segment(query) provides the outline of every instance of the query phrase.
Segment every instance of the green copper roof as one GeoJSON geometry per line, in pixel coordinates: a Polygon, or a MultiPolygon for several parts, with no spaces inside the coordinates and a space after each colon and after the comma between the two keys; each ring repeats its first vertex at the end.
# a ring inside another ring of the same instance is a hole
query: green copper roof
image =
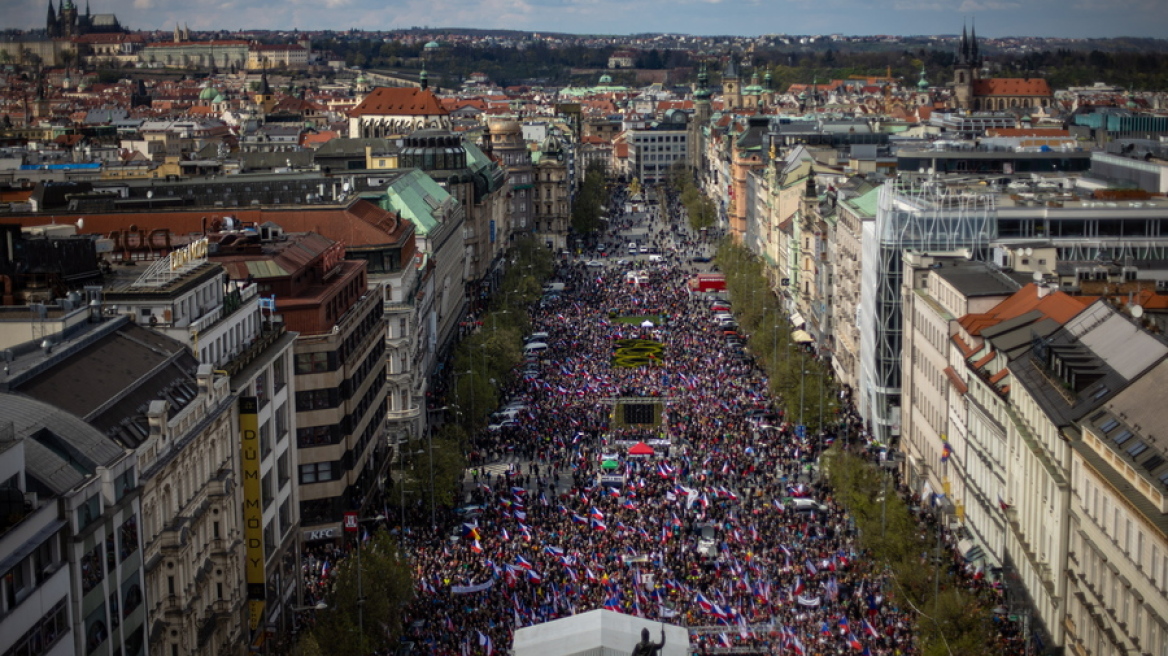
{"type": "Polygon", "coordinates": [[[880,187],[877,186],[866,193],[854,198],[845,201],[845,203],[854,208],[863,216],[871,217],[875,217],[877,210],[880,187]]]}
{"type": "Polygon", "coordinates": [[[413,223],[419,235],[426,236],[436,229],[441,223],[440,218],[435,215],[442,206],[452,200],[451,196],[436,182],[422,171],[415,170],[394,180],[386,191],[381,203],[383,209],[396,212],[413,223]]]}

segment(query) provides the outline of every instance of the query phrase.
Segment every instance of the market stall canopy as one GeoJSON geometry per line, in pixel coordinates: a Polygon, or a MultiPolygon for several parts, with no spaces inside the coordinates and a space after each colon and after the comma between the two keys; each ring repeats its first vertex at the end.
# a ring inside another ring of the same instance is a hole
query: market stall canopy
{"type": "Polygon", "coordinates": [[[654,449],[643,442],[639,442],[630,448],[628,453],[631,455],[654,455],[654,449]]]}
{"type": "Polygon", "coordinates": [[[792,332],[792,340],[801,344],[814,342],[815,340],[809,333],[803,330],[796,330],[792,332]]]}

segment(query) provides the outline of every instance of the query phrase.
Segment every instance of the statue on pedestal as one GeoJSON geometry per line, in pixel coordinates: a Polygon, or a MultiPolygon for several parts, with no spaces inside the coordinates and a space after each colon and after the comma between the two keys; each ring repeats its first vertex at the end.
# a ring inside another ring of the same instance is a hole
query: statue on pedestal
{"type": "Polygon", "coordinates": [[[632,656],[656,656],[665,644],[665,636],[663,626],[661,632],[661,641],[657,643],[650,642],[649,628],[643,628],[641,632],[641,641],[635,645],[632,656]]]}

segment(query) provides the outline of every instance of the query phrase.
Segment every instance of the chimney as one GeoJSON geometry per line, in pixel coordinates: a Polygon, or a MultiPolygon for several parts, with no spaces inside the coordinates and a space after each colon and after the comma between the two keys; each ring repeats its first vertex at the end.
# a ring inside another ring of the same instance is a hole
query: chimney
{"type": "Polygon", "coordinates": [[[1037,298],[1042,299],[1049,295],[1052,290],[1050,286],[1044,283],[1037,283],[1037,298]]]}

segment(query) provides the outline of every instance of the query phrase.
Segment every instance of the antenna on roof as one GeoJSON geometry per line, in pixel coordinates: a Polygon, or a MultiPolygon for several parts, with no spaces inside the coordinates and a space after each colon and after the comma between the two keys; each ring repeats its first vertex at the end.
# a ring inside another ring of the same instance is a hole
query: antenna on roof
{"type": "Polygon", "coordinates": [[[1140,319],[1144,314],[1144,308],[1140,304],[1135,304],[1131,306],[1130,312],[1132,317],[1136,319],[1140,319]]]}

